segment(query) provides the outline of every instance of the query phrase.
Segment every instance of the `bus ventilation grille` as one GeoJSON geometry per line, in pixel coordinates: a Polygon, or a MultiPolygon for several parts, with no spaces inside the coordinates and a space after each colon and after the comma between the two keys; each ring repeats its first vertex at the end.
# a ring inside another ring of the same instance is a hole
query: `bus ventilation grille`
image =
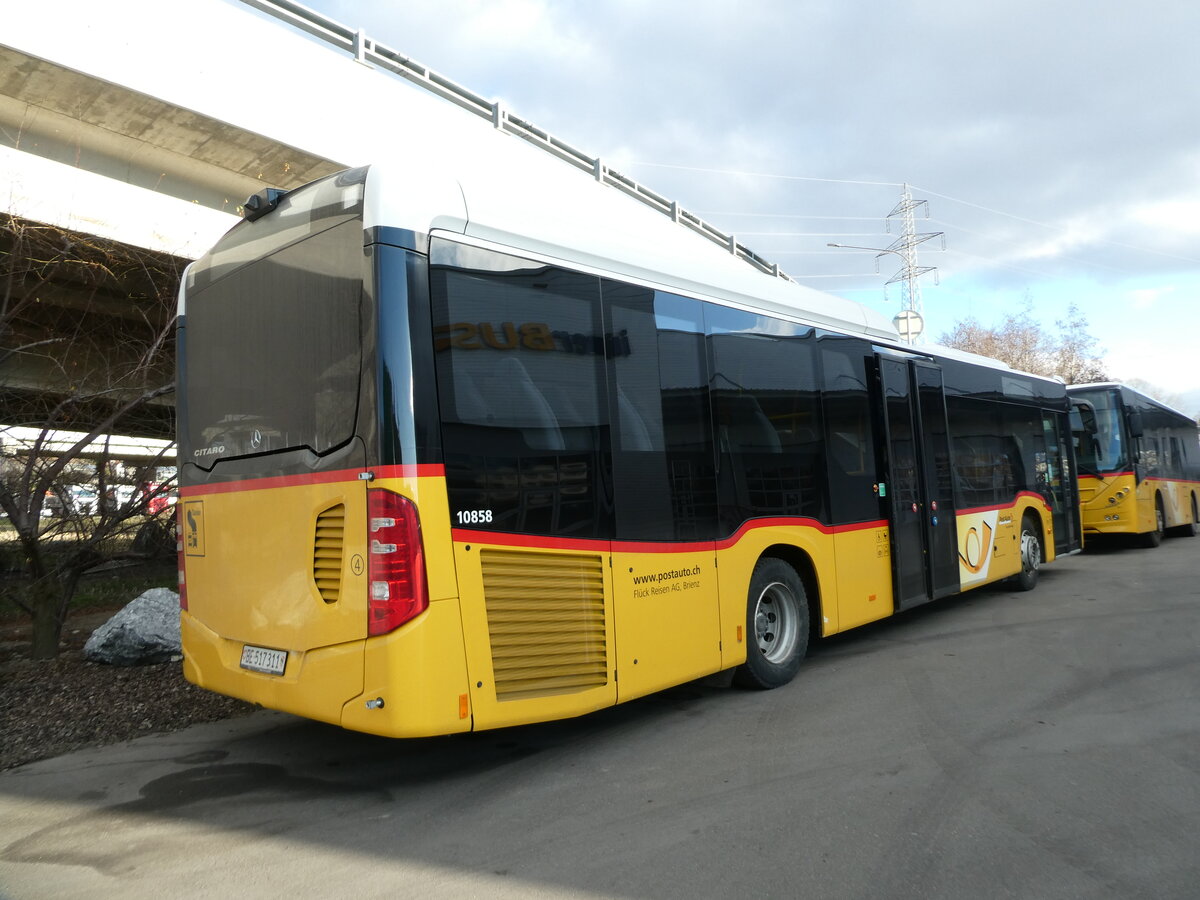
{"type": "Polygon", "coordinates": [[[314,580],[321,598],[327,603],[335,603],[340,599],[345,518],[345,504],[339,504],[319,513],[316,522],[314,545],[313,572],[314,580]]]}
{"type": "Polygon", "coordinates": [[[484,549],[480,554],[497,700],[521,699],[589,689],[608,683],[608,670],[602,557],[576,556],[484,549]]]}

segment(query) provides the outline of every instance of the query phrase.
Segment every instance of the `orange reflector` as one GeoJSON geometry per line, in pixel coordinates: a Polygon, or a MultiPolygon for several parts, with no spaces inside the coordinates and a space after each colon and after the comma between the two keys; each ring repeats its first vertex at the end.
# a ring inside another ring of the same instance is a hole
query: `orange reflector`
{"type": "Polygon", "coordinates": [[[460,694],[459,701],[459,715],[460,719],[466,719],[469,713],[469,705],[468,694],[460,694]]]}
{"type": "Polygon", "coordinates": [[[869,602],[874,602],[876,599],[876,594],[870,594],[868,598],[869,602]]]}
{"type": "Polygon", "coordinates": [[[739,643],[743,642],[743,626],[739,625],[737,627],[737,642],[739,643]]]}

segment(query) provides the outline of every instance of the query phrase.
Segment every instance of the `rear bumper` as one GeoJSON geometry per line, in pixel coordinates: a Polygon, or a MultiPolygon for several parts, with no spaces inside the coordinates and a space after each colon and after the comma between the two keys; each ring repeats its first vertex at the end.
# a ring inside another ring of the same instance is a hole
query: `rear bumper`
{"type": "Polygon", "coordinates": [[[364,641],[356,641],[302,652],[290,651],[284,674],[277,676],[248,671],[240,666],[243,642],[222,638],[185,610],[180,615],[184,674],[187,680],[203,688],[263,706],[334,724],[340,724],[342,709],[348,699],[362,692],[364,641]]]}
{"type": "Polygon", "coordinates": [[[284,675],[274,676],[241,669],[242,642],[222,638],[185,610],[181,615],[185,678],[201,687],[270,708],[359,731],[394,737],[422,737],[469,731],[474,726],[460,616],[457,599],[434,600],[425,613],[390,634],[302,652],[290,651],[284,675]]]}

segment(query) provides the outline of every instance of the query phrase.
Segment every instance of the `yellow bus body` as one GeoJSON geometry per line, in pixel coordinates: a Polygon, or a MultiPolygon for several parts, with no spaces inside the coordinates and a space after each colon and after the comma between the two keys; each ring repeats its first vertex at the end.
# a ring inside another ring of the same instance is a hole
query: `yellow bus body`
{"type": "MultiPolygon", "coordinates": [[[[833,528],[806,519],[756,519],[722,542],[659,545],[541,538],[451,529],[444,477],[418,475],[362,481],[354,471],[311,479],[264,479],[242,487],[185,491],[181,499],[188,607],[182,614],[185,676],[200,686],[268,707],[356,730],[396,737],[426,736],[515,725],[576,716],[740,665],[747,659],[746,606],[750,575],[762,556],[782,556],[803,572],[821,634],[828,636],[893,614],[889,528],[883,521],[833,528]],[[429,589],[428,609],[390,634],[367,637],[367,487],[391,489],[419,505],[429,589]],[[245,645],[288,652],[282,676],[249,671],[240,665],[245,645]],[[330,526],[331,510],[340,515],[334,553],[319,563],[313,553],[319,530],[330,526]],[[339,584],[331,594],[328,559],[335,559],[339,584]]],[[[958,517],[960,579],[964,590],[1014,575],[1020,570],[1020,522],[1032,509],[1050,536],[1051,516],[1042,498],[1024,493],[1009,507],[962,512],[958,517]]],[[[1053,559],[1053,540],[1043,540],[1047,555],[1053,559]]]]}
{"type": "Polygon", "coordinates": [[[1083,533],[1096,535],[1113,534],[1138,535],[1153,532],[1156,528],[1156,502],[1162,500],[1165,528],[1179,527],[1193,521],[1193,511],[1200,484],[1192,481],[1154,478],[1146,478],[1138,482],[1132,471],[1099,477],[1086,475],[1079,478],[1079,488],[1083,533]]]}

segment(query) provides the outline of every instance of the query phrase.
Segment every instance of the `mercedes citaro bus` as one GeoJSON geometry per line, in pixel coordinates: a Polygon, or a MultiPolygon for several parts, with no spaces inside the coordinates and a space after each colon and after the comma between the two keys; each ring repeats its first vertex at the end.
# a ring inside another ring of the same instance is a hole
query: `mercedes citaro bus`
{"type": "Polygon", "coordinates": [[[185,273],[179,318],[180,577],[185,674],[202,687],[343,727],[392,736],[436,735],[575,716],[726,669],[743,685],[768,689],[792,680],[810,641],[1001,579],[1032,589],[1042,564],[1079,549],[1081,539],[1067,395],[1062,385],[978,357],[905,345],[884,318],[857,304],[798,286],[555,160],[515,172],[486,162],[452,171],[384,160],[286,193],[264,192],[247,205],[248,215],[185,273]]]}

